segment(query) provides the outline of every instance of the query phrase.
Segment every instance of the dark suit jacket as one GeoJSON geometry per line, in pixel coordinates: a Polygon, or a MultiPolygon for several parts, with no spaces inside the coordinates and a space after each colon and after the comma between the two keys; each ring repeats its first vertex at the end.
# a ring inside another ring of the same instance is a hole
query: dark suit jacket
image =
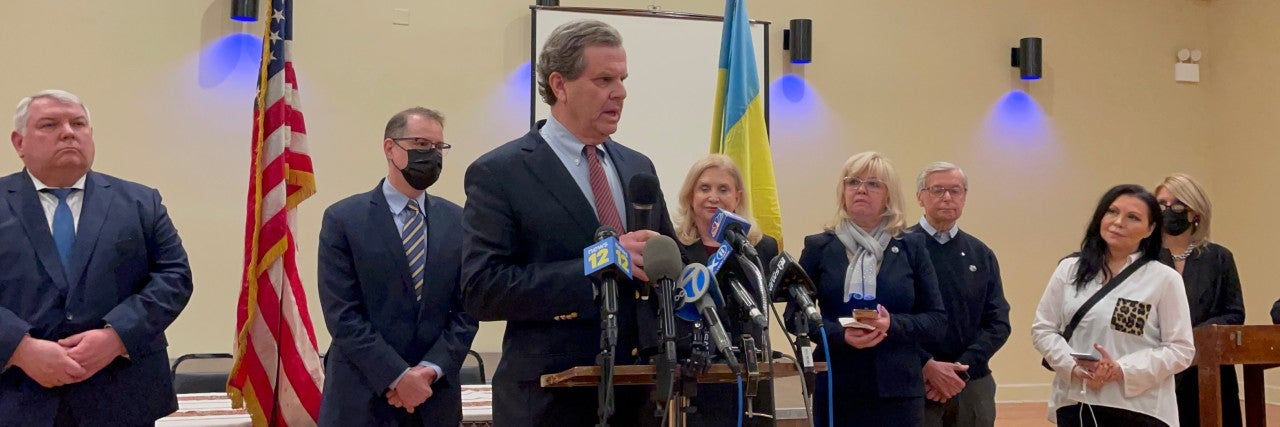
{"type": "Polygon", "coordinates": [[[60,405],[68,405],[75,417],[87,425],[112,421],[129,425],[148,424],[178,409],[168,364],[167,343],[164,331],[187,304],[193,288],[190,268],[180,239],[155,189],[91,171],[86,177],[83,203],[70,260],[69,274],[65,274],[41,202],[26,170],[0,179],[0,325],[0,365],[8,363],[24,334],[51,341],[110,324],[124,343],[130,358],[118,358],[100,372],[83,382],[46,390],[15,366],[0,375],[0,426],[51,426],[60,405]]]}
{"type": "Polygon", "coordinates": [[[428,195],[426,205],[427,249],[422,302],[415,301],[408,262],[401,239],[380,184],[370,192],[349,197],[327,208],[323,218],[318,257],[320,298],[332,343],[326,358],[326,378],[319,425],[382,425],[391,423],[406,412],[388,404],[384,393],[406,369],[425,361],[438,365],[444,375],[433,384],[433,396],[414,410],[426,426],[457,426],[461,421],[461,402],[459,372],[477,330],[477,322],[462,310],[460,281],[461,207],[444,199],[428,195]]]}
{"type": "MultiPolygon", "coordinates": [[[[876,346],[868,349],[855,349],[844,342],[844,331],[837,318],[851,316],[852,305],[844,302],[844,279],[848,263],[845,247],[832,231],[806,237],[799,263],[812,278],[818,290],[818,302],[829,342],[837,403],[857,395],[869,397],[924,397],[921,342],[941,340],[946,330],[946,311],[939,292],[937,278],[926,248],[923,235],[907,233],[891,240],[885,252],[877,278],[877,303],[884,306],[892,316],[887,338],[876,346]]],[[[817,396],[825,396],[826,379],[819,378],[817,396]]],[[[815,356],[826,359],[820,347],[815,356]]],[[[811,334],[818,337],[815,327],[811,334]]],[[[816,343],[821,347],[820,338],[816,343]]]]}
{"type": "MultiPolygon", "coordinates": [[[[539,376],[581,365],[593,365],[600,350],[600,316],[591,281],[583,276],[583,249],[593,243],[593,235],[600,224],[590,203],[536,127],[523,137],[507,143],[478,158],[467,170],[465,180],[467,197],[464,219],[465,238],[463,262],[464,299],[468,312],[482,321],[506,320],[502,358],[493,378],[495,391],[494,414],[496,424],[535,425],[557,420],[510,419],[511,414],[544,413],[536,408],[515,408],[526,395],[518,390],[520,381],[536,389],[539,376]]],[[[637,347],[635,281],[619,282],[619,337],[617,364],[631,364],[634,360],[632,350],[637,347]]],[[[604,145],[624,186],[638,173],[656,173],[653,164],[646,156],[611,140],[604,145]]],[[[664,202],[653,209],[661,214],[659,232],[669,236],[675,235],[664,202]]],[[[596,399],[574,402],[582,413],[595,415],[596,399]]],[[[560,420],[560,425],[573,425],[576,421],[560,420]]],[[[593,389],[585,396],[596,396],[593,389]]]]}
{"type": "Polygon", "coordinates": [[[1271,312],[1271,317],[1273,321],[1273,324],[1280,324],[1280,298],[1273,305],[1271,312]]]}

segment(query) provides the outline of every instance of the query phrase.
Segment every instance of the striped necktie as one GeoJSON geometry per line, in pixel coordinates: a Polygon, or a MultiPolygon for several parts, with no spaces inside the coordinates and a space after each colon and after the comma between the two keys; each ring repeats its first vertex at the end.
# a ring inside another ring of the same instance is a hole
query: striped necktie
{"type": "Polygon", "coordinates": [[[588,161],[590,186],[592,191],[598,218],[600,223],[612,228],[620,233],[625,232],[621,222],[620,215],[614,202],[610,188],[603,168],[596,147],[588,145],[582,149],[588,161]]]}
{"type": "Polygon", "coordinates": [[[416,200],[410,199],[405,211],[411,215],[405,222],[402,232],[402,241],[408,261],[416,300],[420,301],[422,297],[422,288],[424,281],[425,258],[426,248],[424,219],[418,204],[416,200]]]}

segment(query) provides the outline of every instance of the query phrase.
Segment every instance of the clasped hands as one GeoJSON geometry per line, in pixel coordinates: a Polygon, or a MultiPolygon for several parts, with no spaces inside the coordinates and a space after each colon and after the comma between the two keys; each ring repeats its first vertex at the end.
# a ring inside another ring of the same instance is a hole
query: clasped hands
{"type": "Polygon", "coordinates": [[[1092,361],[1077,358],[1071,372],[1072,377],[1083,381],[1088,388],[1097,389],[1111,382],[1118,382],[1123,380],[1123,370],[1106,349],[1095,343],[1094,348],[1098,351],[1100,356],[1098,361],[1092,361]]]}
{"type": "Polygon", "coordinates": [[[409,413],[414,413],[414,409],[434,395],[431,386],[435,381],[437,377],[436,371],[430,367],[418,365],[410,368],[395,386],[386,393],[387,402],[395,407],[404,409],[409,413]]]}
{"type": "Polygon", "coordinates": [[[970,366],[954,362],[941,362],[931,359],[925,363],[922,371],[925,382],[926,396],[929,400],[940,403],[944,403],[962,391],[966,385],[967,371],[970,366]],[[966,377],[961,377],[962,372],[966,377]]]}
{"type": "Polygon", "coordinates": [[[127,354],[124,344],[115,330],[111,328],[102,328],[87,331],[56,341],[35,338],[28,335],[21,339],[10,360],[10,364],[17,367],[42,386],[48,388],[77,383],[91,377],[111,363],[115,358],[127,354]]]}

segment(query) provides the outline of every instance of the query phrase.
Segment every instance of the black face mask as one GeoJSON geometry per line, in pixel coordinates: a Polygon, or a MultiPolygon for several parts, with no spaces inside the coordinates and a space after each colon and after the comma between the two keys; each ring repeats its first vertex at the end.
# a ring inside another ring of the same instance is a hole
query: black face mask
{"type": "Polygon", "coordinates": [[[401,174],[409,185],[418,190],[425,190],[437,181],[442,171],[442,154],[440,150],[412,149],[407,149],[408,161],[405,167],[400,169],[401,174]]]}
{"type": "Polygon", "coordinates": [[[1163,226],[1166,233],[1173,236],[1177,236],[1183,234],[1193,225],[1189,219],[1186,211],[1178,213],[1170,209],[1163,210],[1163,226]]]}

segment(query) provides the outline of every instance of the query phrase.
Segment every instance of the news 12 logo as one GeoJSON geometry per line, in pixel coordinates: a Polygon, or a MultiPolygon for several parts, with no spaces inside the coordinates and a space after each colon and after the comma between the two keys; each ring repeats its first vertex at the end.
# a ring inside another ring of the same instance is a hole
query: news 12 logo
{"type": "Polygon", "coordinates": [[[609,237],[584,249],[583,253],[584,261],[584,275],[591,275],[612,267],[628,278],[632,278],[629,255],[627,251],[621,246],[616,238],[609,237]]]}

